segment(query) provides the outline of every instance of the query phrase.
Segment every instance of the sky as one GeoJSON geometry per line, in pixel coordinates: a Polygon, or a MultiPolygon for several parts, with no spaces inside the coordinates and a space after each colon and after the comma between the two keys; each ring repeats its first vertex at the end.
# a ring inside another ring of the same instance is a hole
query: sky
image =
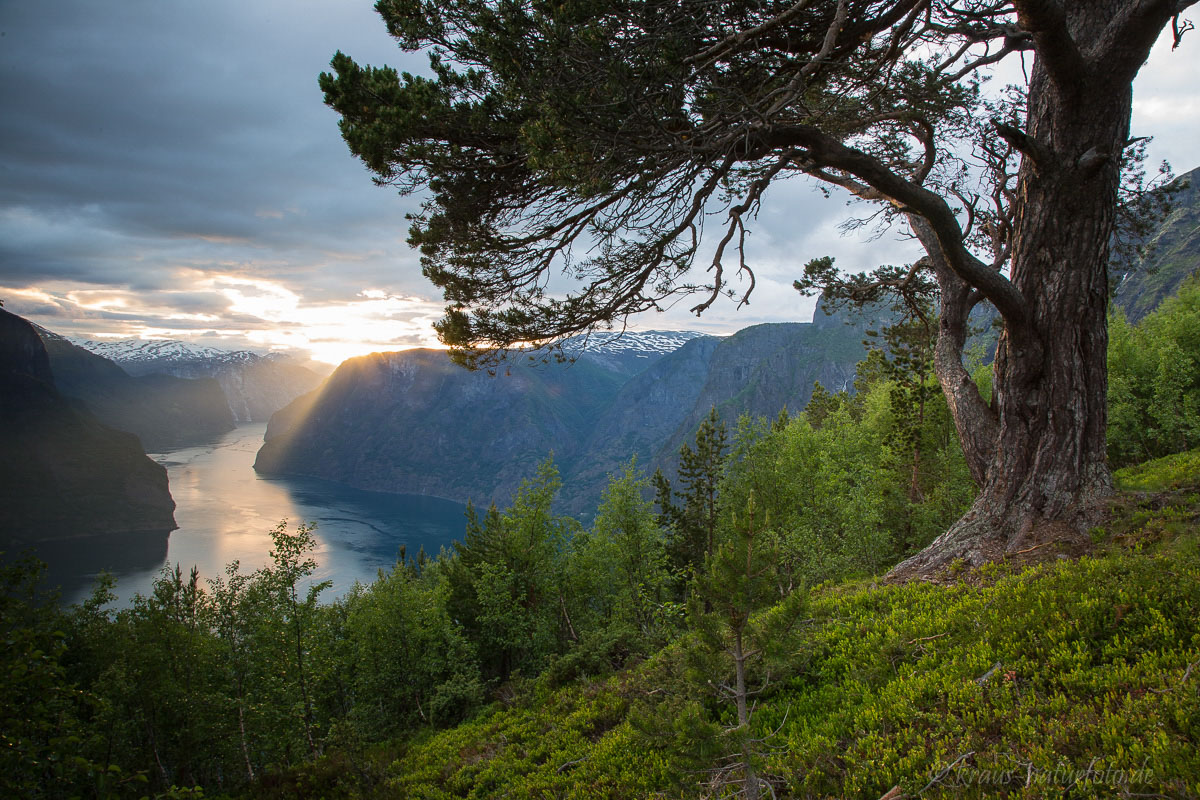
{"type": "MultiPolygon", "coordinates": [[[[417,255],[405,244],[407,212],[419,201],[376,186],[339,137],[336,113],[324,106],[316,78],[339,48],[360,62],[423,72],[426,58],[397,49],[368,0],[118,0],[0,0],[0,298],[8,309],[61,334],[83,338],[177,338],[229,349],[290,350],[333,364],[353,355],[437,344],[431,325],[442,314],[443,302],[420,272],[417,255]]],[[[860,272],[882,263],[906,263],[918,256],[912,244],[889,234],[872,241],[861,232],[843,236],[837,224],[849,215],[843,198],[825,199],[809,182],[791,181],[770,190],[750,239],[749,254],[759,284],[746,308],[727,303],[694,318],[686,299],[665,313],[650,312],[633,320],[634,328],[699,330],[723,335],[755,323],[810,320],[814,302],[792,291],[791,282],[808,259],[832,254],[843,269],[860,272]]],[[[1191,35],[1175,53],[1161,40],[1135,86],[1134,133],[1153,136],[1151,162],[1168,159],[1179,174],[1200,165],[1194,140],[1200,125],[1200,35],[1191,35]]]]}

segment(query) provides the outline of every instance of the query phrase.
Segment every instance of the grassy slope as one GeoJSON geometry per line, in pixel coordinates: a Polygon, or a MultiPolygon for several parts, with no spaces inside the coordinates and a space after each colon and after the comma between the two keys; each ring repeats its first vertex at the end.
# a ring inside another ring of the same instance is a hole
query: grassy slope
{"type": "MultiPolygon", "coordinates": [[[[996,564],[955,585],[850,583],[816,591],[783,677],[761,698],[754,723],[770,750],[765,768],[779,797],[878,798],[897,784],[907,796],[1114,797],[1119,796],[1200,797],[1200,493],[1200,451],[1127,470],[1117,476],[1121,485],[1142,490],[1119,501],[1109,528],[1094,533],[1098,554],[1076,561],[1056,559],[1028,569],[996,564]]],[[[374,778],[352,786],[344,753],[277,785],[280,793],[306,786],[308,792],[406,798],[696,797],[712,759],[686,715],[705,700],[680,679],[678,645],[646,663],[605,680],[551,691],[531,684],[518,698],[452,730],[428,734],[378,759],[374,778]]]]}

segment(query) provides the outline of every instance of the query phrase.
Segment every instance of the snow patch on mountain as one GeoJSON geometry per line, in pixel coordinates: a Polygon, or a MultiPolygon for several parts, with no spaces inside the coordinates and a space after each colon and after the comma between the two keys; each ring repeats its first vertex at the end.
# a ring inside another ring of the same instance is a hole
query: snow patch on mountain
{"type": "Polygon", "coordinates": [[[566,353],[617,353],[625,355],[651,354],[660,355],[673,352],[690,340],[707,334],[695,331],[626,331],[622,332],[598,331],[587,335],[574,337],[565,341],[563,346],[566,353]]]}
{"type": "Polygon", "coordinates": [[[250,351],[233,351],[171,339],[131,339],[98,341],[77,339],[68,339],[78,346],[123,365],[150,362],[181,362],[207,360],[230,363],[255,361],[263,357],[250,351]]]}
{"type": "Polygon", "coordinates": [[[273,353],[262,355],[246,350],[233,351],[171,339],[126,339],[104,341],[72,340],[76,345],[114,362],[131,375],[138,376],[161,373],[189,379],[212,378],[217,380],[225,394],[232,414],[238,422],[263,421],[296,397],[317,387],[321,376],[287,354],[273,353]]]}

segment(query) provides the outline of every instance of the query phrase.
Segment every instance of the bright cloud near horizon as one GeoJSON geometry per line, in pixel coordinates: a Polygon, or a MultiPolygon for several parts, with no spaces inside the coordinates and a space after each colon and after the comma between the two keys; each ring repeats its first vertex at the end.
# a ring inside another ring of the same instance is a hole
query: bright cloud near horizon
{"type": "MultiPolygon", "coordinates": [[[[134,0],[115,3],[58,0],[0,6],[0,284],[4,307],[57,332],[81,338],[177,338],[230,349],[292,350],[329,363],[374,351],[438,345],[432,327],[444,307],[407,244],[405,215],[417,201],[374,186],[339,137],[336,114],[325,107],[315,80],[338,49],[363,62],[423,72],[426,60],[397,49],[368,0],[318,0],[300,5],[279,0],[218,0],[189,4],[134,0]]],[[[750,249],[758,284],[748,307],[718,306],[696,319],[686,298],[665,313],[638,316],[634,328],[681,328],[726,334],[757,322],[809,320],[815,301],[797,296],[790,283],[808,259],[827,254],[851,272],[916,258],[913,244],[890,235],[874,241],[838,232],[846,204],[823,198],[810,184],[795,180],[772,188],[751,236],[750,249]]],[[[1180,174],[1200,164],[1193,138],[1200,125],[1200,91],[1195,84],[1199,35],[1171,53],[1167,36],[1161,40],[1135,86],[1134,133],[1153,136],[1151,160],[1168,159],[1180,174]]]]}

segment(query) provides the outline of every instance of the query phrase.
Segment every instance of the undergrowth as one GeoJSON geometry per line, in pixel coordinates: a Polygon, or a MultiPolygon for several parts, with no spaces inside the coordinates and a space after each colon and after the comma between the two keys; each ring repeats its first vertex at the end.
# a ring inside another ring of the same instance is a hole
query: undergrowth
{"type": "MultiPolygon", "coordinates": [[[[790,655],[758,700],[753,722],[763,755],[762,771],[777,798],[879,798],[895,788],[891,797],[1006,797],[1021,798],[1200,797],[1200,543],[1198,539],[1200,456],[1194,451],[1118,472],[1118,486],[1141,491],[1120,500],[1109,525],[1095,532],[1096,554],[1079,560],[1059,559],[1030,568],[993,563],[959,585],[852,583],[818,588],[789,640],[790,655]]],[[[620,798],[732,796],[733,788],[712,780],[722,754],[713,750],[713,728],[731,723],[730,713],[697,683],[683,679],[686,639],[625,672],[556,689],[537,679],[520,683],[508,699],[458,727],[391,745],[385,760],[376,753],[370,781],[348,781],[345,756],[327,756],[284,782],[322,788],[321,795],[417,798],[620,798]]]]}

